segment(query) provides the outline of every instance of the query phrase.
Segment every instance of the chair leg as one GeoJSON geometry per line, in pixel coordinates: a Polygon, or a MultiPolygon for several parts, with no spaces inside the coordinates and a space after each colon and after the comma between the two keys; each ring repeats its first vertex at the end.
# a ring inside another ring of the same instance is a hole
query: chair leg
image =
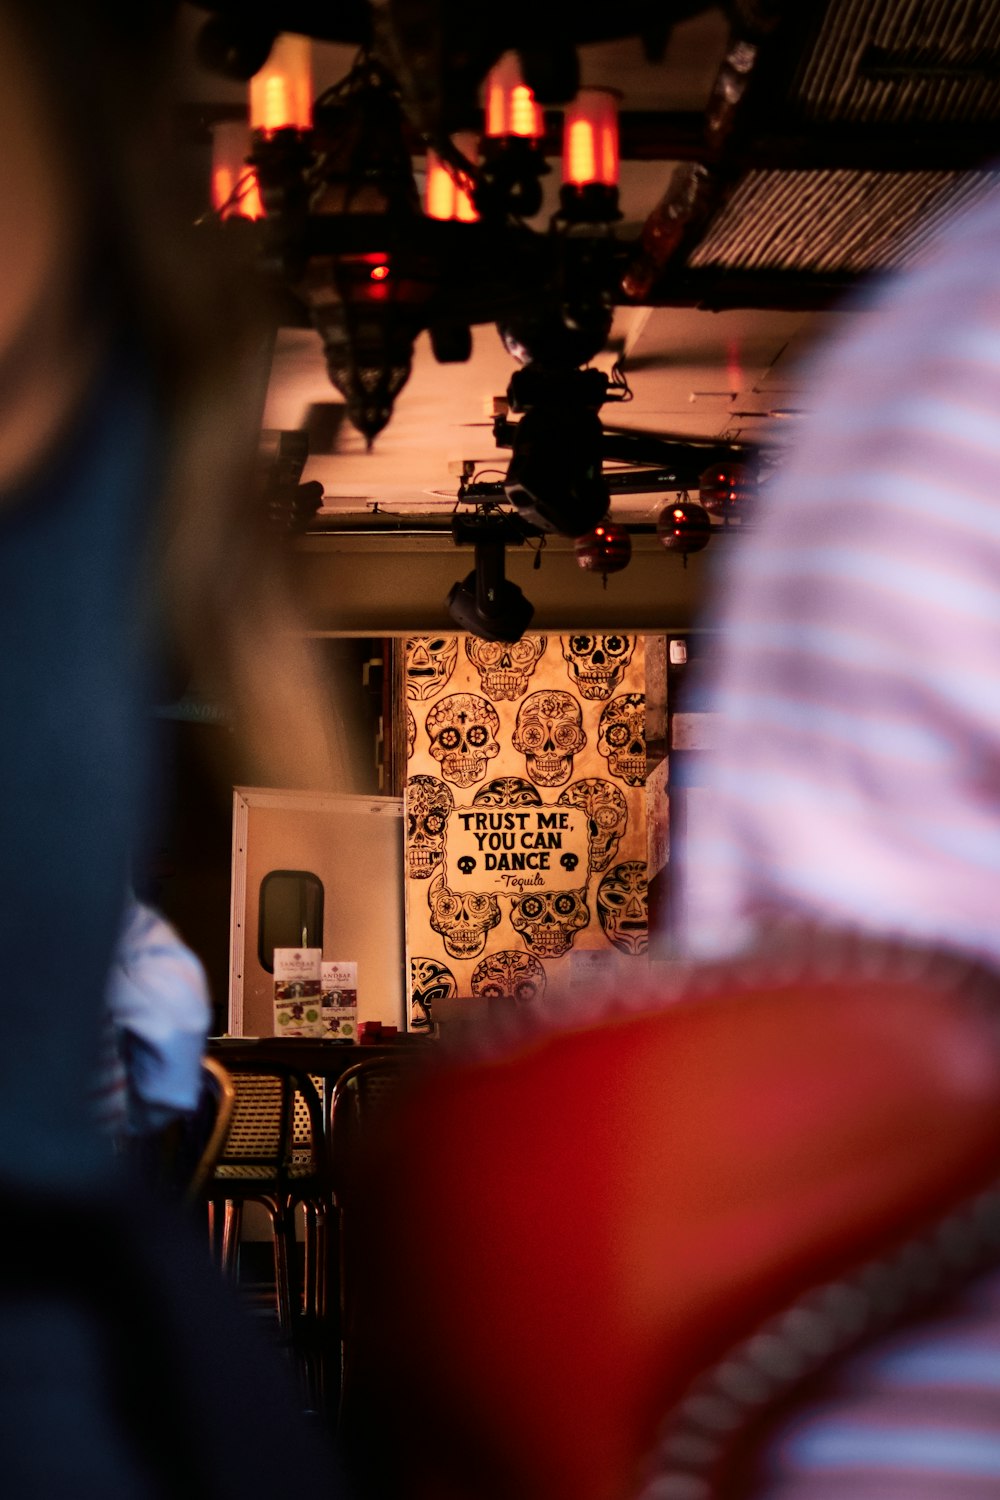
{"type": "Polygon", "coordinates": [[[303,1203],[305,1234],[305,1265],[304,1314],[308,1320],[320,1326],[325,1320],[327,1311],[328,1283],[328,1217],[325,1205],[314,1200],[303,1203]]]}
{"type": "Polygon", "coordinates": [[[239,1253],[242,1225],[242,1203],[226,1199],[224,1208],[221,1263],[224,1274],[234,1283],[238,1276],[239,1253]]]}
{"type": "Polygon", "coordinates": [[[221,1252],[222,1218],[224,1211],[224,1201],[209,1197],[205,1204],[206,1219],[205,1223],[210,1260],[213,1264],[221,1266],[221,1252]]]}
{"type": "Polygon", "coordinates": [[[325,1328],[329,1306],[330,1216],[326,1206],[320,1203],[316,1205],[316,1215],[315,1238],[316,1243],[314,1308],[317,1321],[321,1328],[325,1328]]]}
{"type": "Polygon", "coordinates": [[[276,1301],[279,1329],[283,1336],[291,1337],[293,1322],[292,1276],[291,1262],[294,1245],[294,1214],[284,1205],[275,1202],[267,1205],[272,1222],[276,1301]]]}
{"type": "Polygon", "coordinates": [[[316,1268],[316,1227],[312,1203],[304,1200],[301,1205],[303,1216],[304,1235],[303,1282],[301,1304],[301,1310],[306,1323],[311,1322],[314,1312],[314,1287],[316,1268]]]}
{"type": "Polygon", "coordinates": [[[327,1407],[329,1349],[326,1322],[329,1247],[327,1210],[322,1200],[302,1200],[304,1232],[304,1274],[301,1301],[301,1319],[297,1333],[304,1396],[311,1411],[326,1413],[327,1407]]]}

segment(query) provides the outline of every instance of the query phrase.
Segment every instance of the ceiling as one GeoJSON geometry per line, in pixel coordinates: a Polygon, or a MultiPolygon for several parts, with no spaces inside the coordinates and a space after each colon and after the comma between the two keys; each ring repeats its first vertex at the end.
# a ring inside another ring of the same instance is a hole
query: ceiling
{"type": "MultiPolygon", "coordinates": [[[[644,223],[659,203],[678,231],[669,258],[646,267],[643,294],[619,299],[607,348],[593,362],[607,372],[621,358],[634,396],[629,404],[601,410],[606,425],[711,438],[748,439],[779,447],[809,402],[798,367],[812,344],[855,313],[842,307],[843,294],[871,272],[901,264],[929,239],[946,209],[978,192],[994,177],[989,165],[1000,117],[1000,0],[825,0],[821,4],[756,1],[736,7],[711,6],[674,26],[661,62],[649,62],[637,37],[580,46],[581,82],[615,86],[621,93],[623,155],[619,239],[638,250],[644,223]],[[779,16],[771,30],[735,25],[744,50],[734,49],[734,11],[779,16]]],[[[474,327],[472,357],[466,364],[436,364],[425,333],[417,340],[412,373],[371,453],[344,418],[343,404],[327,377],[319,336],[306,327],[284,327],[278,334],[264,418],[266,428],[308,431],[311,452],[302,478],[321,480],[325,499],[316,526],[352,525],[386,511],[412,520],[451,513],[463,463],[499,479],[508,461],[491,434],[494,398],[502,397],[515,366],[491,323],[474,327]]],[[[211,113],[237,108],[244,90],[191,64],[187,87],[193,105],[211,113]]],[[[316,92],[346,73],[354,47],[315,43],[316,92]]],[[[630,521],[650,520],[663,503],[661,494],[618,496],[613,507],[630,521]]],[[[555,160],[538,226],[543,231],[557,200],[559,163],[555,160]]],[[[184,20],[192,38],[204,14],[189,7],[184,20]]]]}
{"type": "MultiPolygon", "coordinates": [[[[397,401],[392,420],[369,453],[361,436],[345,422],[329,422],[330,388],[317,337],[309,330],[284,330],[278,338],[264,424],[282,430],[304,427],[310,430],[310,455],[303,477],[324,483],[324,509],[337,514],[368,512],[377,503],[380,510],[413,517],[425,513],[448,514],[454,507],[462,461],[472,461],[481,477],[502,478],[509,455],[494,444],[491,420],[493,397],[502,397],[514,366],[493,326],[475,328],[473,353],[468,365],[438,365],[423,334],[417,342],[412,376],[397,401]],[[327,445],[324,426],[336,436],[332,452],[318,451],[327,445]]],[[[795,407],[800,398],[793,371],[794,356],[821,327],[828,327],[838,314],[771,312],[757,309],[714,313],[685,309],[620,309],[611,334],[638,363],[656,360],[655,368],[638,368],[630,377],[635,399],[613,415],[616,427],[677,431],[704,437],[755,435],[767,426],[770,409],[795,407]]],[[[613,512],[639,521],[652,519],[663,503],[663,493],[614,497],[613,512]]],[[[593,364],[609,371],[615,355],[598,355],[593,364]]]]}

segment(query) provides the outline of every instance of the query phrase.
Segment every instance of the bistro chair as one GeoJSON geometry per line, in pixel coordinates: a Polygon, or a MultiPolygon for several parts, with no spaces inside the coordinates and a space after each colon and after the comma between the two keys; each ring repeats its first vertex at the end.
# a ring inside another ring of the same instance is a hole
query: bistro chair
{"type": "Polygon", "coordinates": [[[179,1115],[159,1130],[121,1138],[119,1149],[130,1170],[157,1193],[193,1211],[203,1201],[211,1176],[224,1148],[234,1107],[235,1091],[231,1075],[216,1059],[206,1056],[201,1059],[201,1088],[197,1107],[189,1114],[179,1115]]]}
{"type": "MultiPolygon", "coordinates": [[[[325,1130],[328,1081],[321,1073],[308,1075],[320,1105],[321,1137],[323,1144],[323,1171],[319,1190],[300,1195],[296,1200],[303,1212],[304,1236],[303,1287],[303,1315],[311,1328],[319,1329],[326,1315],[329,1250],[328,1217],[331,1206],[331,1192],[325,1130]]],[[[293,1103],[293,1153],[304,1160],[315,1137],[315,1122],[312,1101],[297,1091],[293,1103]]]]}
{"type": "Polygon", "coordinates": [[[201,1063],[203,1086],[199,1110],[200,1124],[188,1133],[188,1150],[192,1140],[200,1145],[187,1177],[183,1200],[190,1206],[195,1206],[202,1198],[226,1144],[235,1102],[235,1088],[232,1077],[224,1066],[214,1057],[204,1056],[201,1063]]]}
{"type": "Polygon", "coordinates": [[[334,1083],[329,1101],[328,1126],[332,1196],[337,1217],[336,1232],[338,1260],[339,1322],[339,1424],[345,1419],[345,1395],[349,1390],[356,1314],[352,1297],[354,1256],[366,1253],[363,1239],[357,1240],[355,1207],[365,1190],[365,1153],[375,1132],[391,1117],[392,1110],[413,1070],[413,1064],[386,1057],[372,1057],[350,1066],[334,1083]]]}
{"type": "MultiPolygon", "coordinates": [[[[293,1268],[295,1257],[295,1212],[303,1204],[314,1213],[315,1235],[321,1235],[322,1214],[314,1206],[322,1202],[327,1192],[321,1108],[316,1088],[308,1075],[282,1063],[242,1064],[229,1066],[236,1095],[226,1140],[213,1170],[207,1189],[215,1220],[221,1211],[222,1227],[220,1254],[222,1268],[234,1281],[237,1277],[242,1208],[247,1201],[261,1204],[269,1217],[273,1245],[276,1309],[280,1333],[290,1337],[294,1325],[293,1268]]],[[[312,1310],[308,1276],[306,1282],[306,1311],[312,1310]]],[[[314,1241],[312,1266],[321,1254],[314,1241]]]]}

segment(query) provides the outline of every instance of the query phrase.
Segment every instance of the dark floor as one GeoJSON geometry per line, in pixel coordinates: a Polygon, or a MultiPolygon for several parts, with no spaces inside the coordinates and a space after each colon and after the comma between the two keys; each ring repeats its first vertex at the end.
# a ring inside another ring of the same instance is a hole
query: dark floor
{"type": "MultiPolygon", "coordinates": [[[[279,1358],[286,1362],[300,1393],[303,1409],[326,1425],[332,1434],[335,1427],[338,1390],[339,1360],[332,1330],[323,1339],[300,1323],[289,1340],[280,1331],[276,1314],[273,1255],[270,1242],[249,1240],[241,1243],[238,1290],[240,1299],[252,1319],[260,1325],[273,1345],[279,1358]]],[[[302,1269],[300,1245],[296,1275],[301,1286],[302,1269]]]]}

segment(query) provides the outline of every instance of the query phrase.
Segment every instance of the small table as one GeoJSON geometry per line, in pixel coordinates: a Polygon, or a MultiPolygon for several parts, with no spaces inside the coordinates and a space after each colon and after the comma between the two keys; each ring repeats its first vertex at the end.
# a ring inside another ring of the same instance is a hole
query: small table
{"type": "MultiPolygon", "coordinates": [[[[404,1035],[384,1043],[357,1043],[301,1037],[210,1037],[206,1049],[226,1067],[283,1064],[322,1082],[321,1097],[323,1130],[330,1130],[330,1095],[338,1079],[355,1064],[373,1058],[398,1060],[415,1068],[435,1061],[442,1055],[433,1038],[404,1035]]],[[[340,1355],[340,1310],[335,1298],[327,1305],[323,1296],[321,1321],[315,1328],[299,1327],[293,1334],[311,1392],[332,1415],[339,1393],[340,1355]]],[[[338,1236],[328,1235],[323,1280],[326,1287],[337,1287],[340,1281],[338,1236]]]]}
{"type": "Polygon", "coordinates": [[[304,1037],[267,1036],[263,1037],[209,1037],[207,1050],[224,1064],[228,1056],[234,1064],[280,1062],[288,1063],[303,1071],[334,1079],[355,1063],[372,1056],[416,1058],[420,1053],[433,1054],[434,1039],[405,1034],[387,1042],[365,1043],[304,1037]]]}
{"type": "Polygon", "coordinates": [[[289,1065],[306,1074],[324,1080],[321,1094],[324,1128],[328,1126],[330,1093],[338,1078],[356,1063],[375,1057],[396,1059],[414,1065],[431,1062],[441,1055],[434,1038],[403,1034],[391,1041],[375,1043],[364,1043],[303,1037],[213,1037],[208,1039],[207,1050],[225,1066],[227,1062],[233,1066],[276,1063],[289,1065]]]}

